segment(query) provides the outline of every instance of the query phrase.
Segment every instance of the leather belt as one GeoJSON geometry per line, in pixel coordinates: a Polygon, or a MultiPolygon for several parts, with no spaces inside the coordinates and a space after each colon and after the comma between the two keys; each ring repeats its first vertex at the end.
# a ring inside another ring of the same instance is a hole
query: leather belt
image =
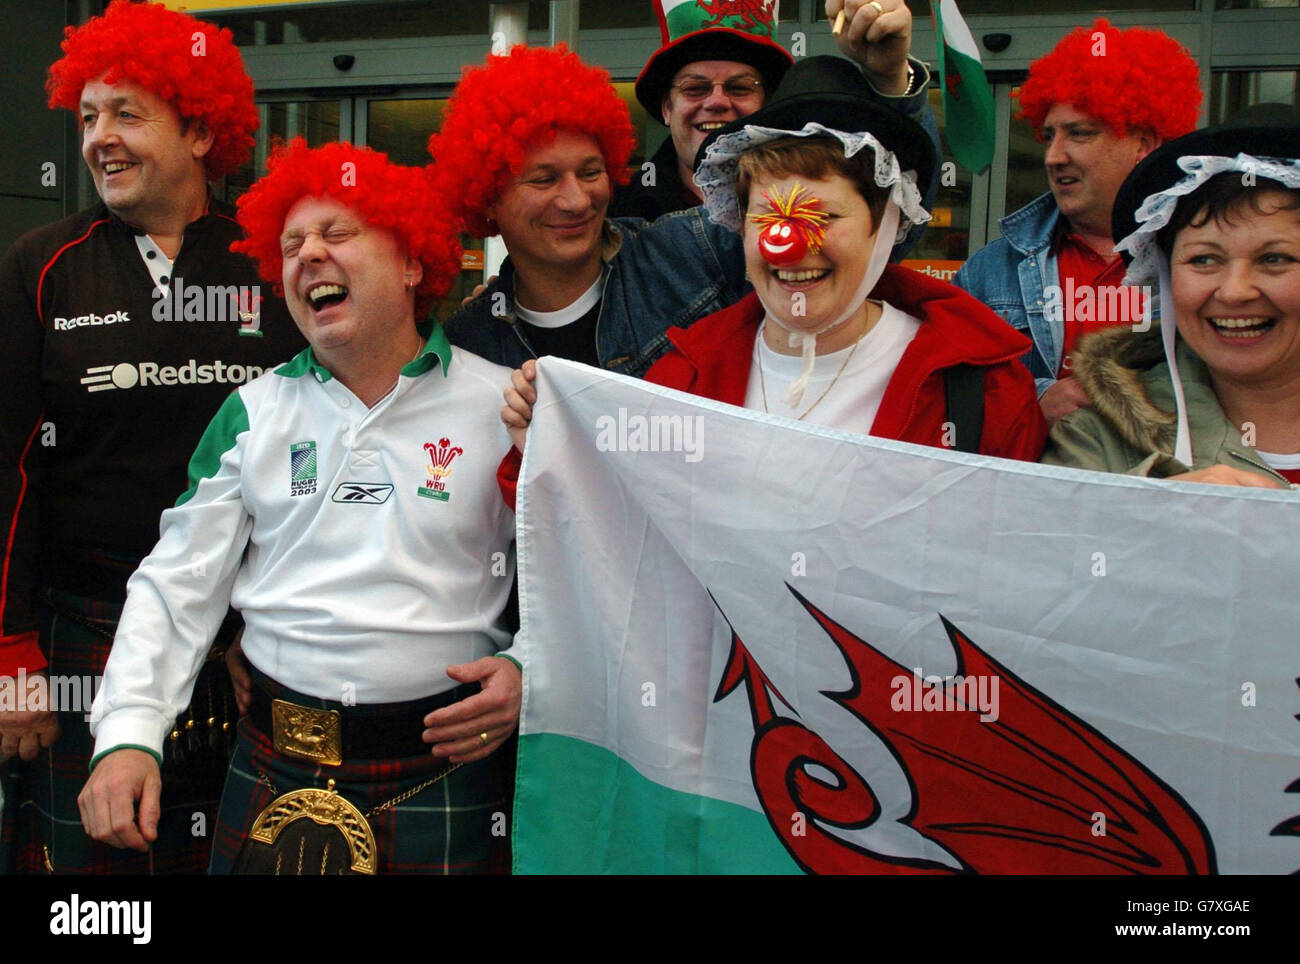
{"type": "Polygon", "coordinates": [[[403,758],[429,755],[432,747],[421,739],[425,715],[481,691],[478,683],[463,684],[445,693],[417,700],[397,703],[348,705],[304,696],[277,684],[254,670],[253,697],[248,716],[249,722],[272,740],[277,751],[288,757],[331,766],[359,761],[403,758]]]}

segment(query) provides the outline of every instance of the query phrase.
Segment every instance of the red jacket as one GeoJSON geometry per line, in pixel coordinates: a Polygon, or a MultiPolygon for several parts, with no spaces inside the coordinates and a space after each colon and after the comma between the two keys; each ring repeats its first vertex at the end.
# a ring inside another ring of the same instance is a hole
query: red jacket
{"type": "MultiPolygon", "coordinates": [[[[923,321],[889,381],[870,435],[942,448],[947,412],[942,370],[963,362],[984,367],[984,420],[979,450],[981,454],[1036,463],[1045,445],[1048,428],[1041,411],[1033,377],[1018,359],[1031,348],[1031,342],[980,302],[951,284],[890,264],[871,294],[923,321]]],[[[738,303],[699,320],[688,328],[670,328],[666,334],[675,347],[655,363],[644,376],[647,381],[743,407],[751,366],[752,348],[764,311],[753,291],[738,303]]],[[[500,466],[498,481],[505,499],[513,510],[521,456],[514,448],[500,466]]]]}
{"type": "MultiPolygon", "coordinates": [[[[1047,433],[1033,378],[1018,359],[1032,347],[1029,340],[978,301],[956,287],[911,270],[889,265],[871,294],[923,321],[889,381],[870,435],[941,448],[947,414],[942,370],[963,362],[984,367],[984,422],[979,450],[981,454],[1036,462],[1044,447],[1047,433]]],[[[752,348],[764,312],[755,292],[746,298],[685,328],[672,328],[666,333],[674,348],[651,367],[644,378],[648,381],[742,407],[751,370],[752,348]]]]}

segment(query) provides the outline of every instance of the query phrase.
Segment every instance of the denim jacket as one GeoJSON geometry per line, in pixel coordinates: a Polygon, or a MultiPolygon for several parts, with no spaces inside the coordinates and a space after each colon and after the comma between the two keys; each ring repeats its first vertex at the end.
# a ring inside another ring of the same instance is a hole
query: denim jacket
{"type": "MultiPolygon", "coordinates": [[[[601,368],[639,378],[671,346],[664,333],[671,327],[688,327],[693,322],[740,300],[751,289],[746,280],[741,236],[708,220],[699,207],[665,216],[652,224],[636,217],[606,220],[602,257],[607,266],[596,328],[596,347],[601,368]]],[[[514,267],[507,256],[494,283],[444,324],[450,343],[502,365],[517,369],[524,360],[536,357],[514,308],[514,267]]]]}
{"type": "Polygon", "coordinates": [[[1034,377],[1040,395],[1055,382],[1060,367],[1064,342],[1064,324],[1062,318],[1044,312],[1045,288],[1059,284],[1058,264],[1052,243],[1060,215],[1054,198],[1050,192],[998,221],[1003,235],[973,255],[954,276],[952,283],[965,290],[990,308],[1015,328],[1032,339],[1034,348],[1021,359],[1034,377]]]}

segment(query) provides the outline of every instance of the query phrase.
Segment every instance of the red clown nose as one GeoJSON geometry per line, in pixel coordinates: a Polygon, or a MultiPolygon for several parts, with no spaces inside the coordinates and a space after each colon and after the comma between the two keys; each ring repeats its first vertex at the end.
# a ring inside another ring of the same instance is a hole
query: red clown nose
{"type": "Polygon", "coordinates": [[[788,221],[783,220],[770,223],[761,233],[758,240],[759,251],[766,261],[776,267],[782,267],[796,264],[804,258],[808,251],[808,242],[804,232],[799,226],[788,221]]]}
{"type": "Polygon", "coordinates": [[[770,211],[766,213],[749,215],[749,220],[761,227],[758,242],[759,252],[766,261],[776,267],[785,267],[799,263],[809,252],[818,253],[825,238],[827,217],[820,199],[813,196],[796,181],[786,195],[778,191],[762,193],[770,211]]]}

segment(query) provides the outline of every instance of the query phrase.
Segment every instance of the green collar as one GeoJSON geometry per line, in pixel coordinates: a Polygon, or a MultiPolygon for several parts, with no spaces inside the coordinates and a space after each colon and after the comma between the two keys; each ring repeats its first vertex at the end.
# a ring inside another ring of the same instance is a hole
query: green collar
{"type": "Polygon", "coordinates": [[[304,349],[289,361],[275,370],[278,375],[288,378],[294,378],[301,377],[309,373],[314,374],[318,381],[324,382],[329,380],[333,377],[331,373],[317,362],[310,347],[304,349]]]}
{"type": "Polygon", "coordinates": [[[452,355],[451,347],[441,323],[436,322],[422,351],[401,369],[401,375],[415,377],[423,374],[431,368],[435,360],[439,362],[445,378],[448,373],[452,355]]]}
{"type": "MultiPolygon", "coordinates": [[[[401,376],[416,377],[425,373],[432,367],[435,361],[439,363],[445,378],[448,373],[452,355],[451,347],[441,323],[436,323],[426,343],[420,353],[400,370],[401,376]]],[[[276,373],[284,377],[300,377],[310,373],[321,383],[327,382],[335,376],[319,362],[309,346],[288,362],[276,369],[276,373]]]]}

